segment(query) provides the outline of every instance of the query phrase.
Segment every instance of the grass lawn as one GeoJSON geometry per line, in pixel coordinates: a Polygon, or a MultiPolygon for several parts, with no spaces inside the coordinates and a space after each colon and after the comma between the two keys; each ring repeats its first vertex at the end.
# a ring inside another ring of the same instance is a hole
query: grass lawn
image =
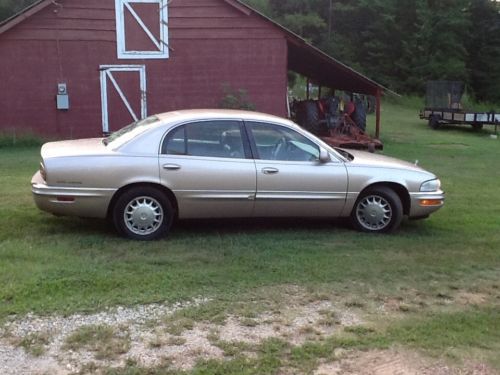
{"type": "Polygon", "coordinates": [[[260,356],[254,360],[199,364],[198,373],[272,373],[273,365],[282,365],[285,354],[290,367],[297,361],[303,366],[319,358],[336,346],[381,348],[396,344],[427,350],[435,354],[460,355],[477,351],[494,367],[500,368],[500,361],[495,354],[500,351],[500,220],[499,167],[500,141],[490,138],[492,127],[476,133],[467,127],[451,127],[432,132],[419,118],[417,105],[406,103],[384,103],[382,133],[386,154],[419,163],[439,176],[447,195],[446,206],[428,220],[404,223],[397,234],[377,236],[357,233],[341,223],[298,220],[276,221],[195,221],[177,224],[167,239],[149,244],[122,240],[106,222],[71,218],[57,218],[38,211],[32,201],[29,181],[38,167],[39,147],[1,147],[0,155],[0,322],[30,312],[43,314],[95,311],[110,306],[184,300],[200,296],[212,298],[211,308],[223,313],[256,308],[255,301],[265,306],[268,301],[257,290],[278,290],[285,285],[296,285],[314,295],[336,298],[366,314],[376,329],[355,329],[343,338],[336,338],[290,350],[285,343],[265,343],[260,356]],[[391,321],[380,319],[372,306],[391,299],[398,301],[398,315],[391,321]],[[479,303],[453,303],[460,295],[481,296],[479,303]]]}

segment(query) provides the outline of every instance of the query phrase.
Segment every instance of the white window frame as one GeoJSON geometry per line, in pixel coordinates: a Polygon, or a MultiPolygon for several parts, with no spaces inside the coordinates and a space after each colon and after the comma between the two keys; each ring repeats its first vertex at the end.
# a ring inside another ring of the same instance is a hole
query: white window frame
{"type": "Polygon", "coordinates": [[[118,59],[169,59],[169,47],[168,43],[169,39],[168,22],[168,4],[171,0],[115,0],[116,23],[117,45],[117,53],[118,59]],[[129,12],[158,50],[142,51],[138,51],[126,50],[125,10],[129,12]],[[136,3],[149,4],[158,4],[159,10],[160,37],[159,41],[151,32],[133,9],[131,5],[136,3]]]}
{"type": "Polygon", "coordinates": [[[101,65],[100,68],[101,95],[102,115],[102,125],[104,134],[109,132],[108,93],[107,95],[108,81],[109,80],[121,99],[134,121],[138,121],[147,117],[147,96],[146,69],[145,65],[101,65]],[[113,76],[112,72],[135,72],[139,73],[141,96],[141,108],[140,119],[139,114],[135,113],[120,87],[113,76]]]}

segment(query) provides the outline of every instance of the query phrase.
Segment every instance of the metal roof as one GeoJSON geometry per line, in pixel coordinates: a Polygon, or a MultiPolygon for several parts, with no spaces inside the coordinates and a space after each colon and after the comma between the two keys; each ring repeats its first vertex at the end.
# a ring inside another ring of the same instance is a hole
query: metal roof
{"type": "Polygon", "coordinates": [[[239,8],[243,7],[246,11],[252,12],[265,19],[284,32],[287,40],[288,48],[288,65],[289,69],[309,78],[320,85],[336,89],[363,94],[376,95],[378,91],[384,91],[399,96],[398,94],[362,74],[310,44],[303,38],[262,13],[239,0],[223,0],[226,2],[235,5],[239,8]]]}

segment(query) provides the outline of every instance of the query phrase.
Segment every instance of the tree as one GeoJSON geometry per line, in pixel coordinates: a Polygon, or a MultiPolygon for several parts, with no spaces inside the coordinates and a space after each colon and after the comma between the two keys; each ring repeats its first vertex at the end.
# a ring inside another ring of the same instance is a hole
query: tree
{"type": "Polygon", "coordinates": [[[273,15],[272,9],[269,0],[246,0],[245,2],[253,8],[259,11],[269,17],[272,17],[273,15]]]}
{"type": "Polygon", "coordinates": [[[478,100],[500,103],[500,8],[499,4],[488,0],[473,0],[470,7],[471,25],[469,32],[470,36],[468,46],[469,55],[467,62],[467,66],[469,77],[469,85],[478,100]]]}
{"type": "Polygon", "coordinates": [[[0,0],[0,22],[6,19],[25,8],[33,3],[37,0],[0,0]]]}

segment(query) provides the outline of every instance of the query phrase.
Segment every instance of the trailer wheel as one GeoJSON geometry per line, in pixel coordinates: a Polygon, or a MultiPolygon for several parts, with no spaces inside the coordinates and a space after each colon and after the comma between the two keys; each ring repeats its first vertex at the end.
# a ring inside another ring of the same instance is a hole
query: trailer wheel
{"type": "Polygon", "coordinates": [[[435,130],[439,128],[441,124],[440,123],[440,116],[434,115],[430,115],[429,117],[428,124],[430,128],[435,129],[435,130]]]}
{"type": "Polygon", "coordinates": [[[473,123],[472,125],[471,123],[473,130],[478,131],[483,129],[483,124],[479,123],[473,123]]]}

